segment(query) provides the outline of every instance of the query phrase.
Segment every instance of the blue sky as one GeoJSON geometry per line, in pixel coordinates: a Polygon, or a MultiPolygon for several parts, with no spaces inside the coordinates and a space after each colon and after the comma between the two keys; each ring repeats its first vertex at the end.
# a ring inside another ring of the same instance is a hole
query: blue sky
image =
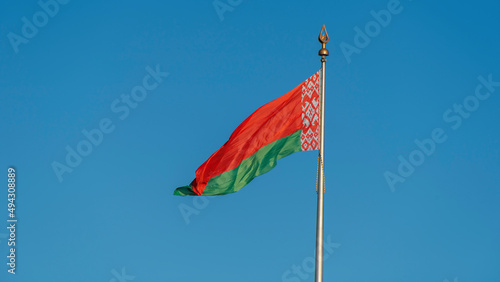
{"type": "Polygon", "coordinates": [[[1,3],[0,16],[0,158],[3,175],[0,240],[0,281],[313,281],[310,260],[314,256],[316,199],[315,186],[317,152],[301,152],[280,160],[277,167],[234,194],[207,198],[173,197],[174,188],[190,183],[198,166],[227,140],[232,131],[255,109],[292,89],[320,68],[318,34],[324,22],[330,36],[326,81],[326,151],[325,238],[327,242],[324,281],[452,281],[500,281],[500,223],[500,136],[499,125],[500,62],[499,3],[495,1],[453,2],[396,0],[331,2],[322,1],[123,1],[116,3],[93,1],[43,0],[1,3]],[[7,273],[7,168],[15,167],[17,188],[16,275],[7,273]]]}

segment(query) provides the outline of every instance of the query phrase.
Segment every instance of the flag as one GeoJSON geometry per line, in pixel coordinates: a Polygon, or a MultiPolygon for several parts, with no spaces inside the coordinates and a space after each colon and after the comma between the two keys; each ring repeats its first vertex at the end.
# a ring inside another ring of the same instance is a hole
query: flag
{"type": "Polygon", "coordinates": [[[319,71],[284,95],[262,106],[254,112],[238,126],[225,144],[208,158],[195,172],[195,179],[187,186],[179,187],[174,191],[174,195],[185,196],[191,195],[208,196],[229,194],[238,191],[256,177],[269,171],[276,166],[277,160],[296,152],[314,150],[319,149],[320,73],[319,71]]]}

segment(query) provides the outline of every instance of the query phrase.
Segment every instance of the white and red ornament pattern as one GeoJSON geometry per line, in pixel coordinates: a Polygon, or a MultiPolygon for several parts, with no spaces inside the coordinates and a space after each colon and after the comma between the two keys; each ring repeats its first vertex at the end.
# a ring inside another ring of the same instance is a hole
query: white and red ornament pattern
{"type": "Polygon", "coordinates": [[[320,119],[320,73],[319,71],[304,82],[302,86],[302,97],[301,101],[302,111],[302,122],[301,145],[302,151],[319,150],[319,135],[320,125],[319,127],[320,119]]]}

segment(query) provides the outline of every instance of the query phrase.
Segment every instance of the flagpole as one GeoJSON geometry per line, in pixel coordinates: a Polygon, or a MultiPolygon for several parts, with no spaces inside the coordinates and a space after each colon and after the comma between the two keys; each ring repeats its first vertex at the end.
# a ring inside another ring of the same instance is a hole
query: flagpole
{"type": "Polygon", "coordinates": [[[323,282],[323,246],[324,202],[324,129],[325,89],[325,70],[326,56],[330,55],[326,48],[326,44],[329,40],[324,23],[323,25],[318,38],[323,48],[319,50],[318,55],[321,56],[320,89],[320,128],[319,137],[320,141],[318,161],[318,176],[317,199],[317,216],[316,239],[316,253],[315,276],[315,282],[323,282]]]}

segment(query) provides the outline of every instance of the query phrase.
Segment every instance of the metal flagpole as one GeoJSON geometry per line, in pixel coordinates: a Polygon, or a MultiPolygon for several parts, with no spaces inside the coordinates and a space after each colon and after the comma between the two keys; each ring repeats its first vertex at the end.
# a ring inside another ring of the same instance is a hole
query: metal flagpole
{"type": "Polygon", "coordinates": [[[316,253],[315,276],[315,282],[323,282],[323,227],[324,219],[323,221],[324,205],[324,127],[325,91],[325,70],[326,56],[330,55],[326,48],[326,44],[329,40],[329,39],[324,23],[319,35],[319,40],[322,45],[322,49],[320,49],[318,55],[321,56],[320,89],[320,130],[319,135],[320,141],[318,163],[319,164],[318,169],[317,206],[317,217],[316,240],[316,253]]]}

